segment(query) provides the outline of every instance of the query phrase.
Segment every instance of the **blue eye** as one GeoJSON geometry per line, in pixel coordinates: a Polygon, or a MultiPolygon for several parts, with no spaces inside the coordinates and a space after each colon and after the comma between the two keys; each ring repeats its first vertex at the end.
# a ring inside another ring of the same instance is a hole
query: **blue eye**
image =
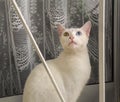
{"type": "Polygon", "coordinates": [[[76,35],[79,36],[82,34],[79,30],[77,33],[76,31],[76,35]]]}

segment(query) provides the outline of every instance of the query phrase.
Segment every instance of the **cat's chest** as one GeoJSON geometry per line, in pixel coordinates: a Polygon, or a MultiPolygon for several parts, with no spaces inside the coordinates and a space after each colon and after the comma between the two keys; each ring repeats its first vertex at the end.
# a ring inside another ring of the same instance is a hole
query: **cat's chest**
{"type": "Polygon", "coordinates": [[[57,66],[58,64],[59,66],[60,71],[63,73],[63,76],[69,79],[70,78],[74,80],[79,80],[79,78],[84,78],[84,75],[88,75],[89,77],[91,68],[90,64],[89,57],[90,56],[85,55],[80,55],[82,56],[66,56],[63,58],[59,59],[57,66]]]}
{"type": "Polygon", "coordinates": [[[61,66],[70,68],[74,67],[72,68],[78,68],[83,67],[89,64],[89,60],[88,56],[65,56],[63,57],[58,59],[58,62],[61,66]]]}

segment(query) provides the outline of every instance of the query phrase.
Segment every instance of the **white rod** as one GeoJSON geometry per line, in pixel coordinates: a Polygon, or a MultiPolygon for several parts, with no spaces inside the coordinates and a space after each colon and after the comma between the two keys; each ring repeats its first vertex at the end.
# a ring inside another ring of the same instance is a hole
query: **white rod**
{"type": "Polygon", "coordinates": [[[47,64],[40,50],[39,49],[39,48],[30,30],[21,12],[15,0],[11,0],[18,14],[18,15],[20,18],[25,28],[28,33],[29,37],[30,37],[35,48],[37,53],[45,68],[48,74],[55,89],[58,94],[58,95],[60,98],[62,102],[65,102],[65,100],[56,82],[47,64]]]}
{"type": "Polygon", "coordinates": [[[100,4],[99,2],[99,102],[105,102],[105,0],[99,0],[100,4]]]}

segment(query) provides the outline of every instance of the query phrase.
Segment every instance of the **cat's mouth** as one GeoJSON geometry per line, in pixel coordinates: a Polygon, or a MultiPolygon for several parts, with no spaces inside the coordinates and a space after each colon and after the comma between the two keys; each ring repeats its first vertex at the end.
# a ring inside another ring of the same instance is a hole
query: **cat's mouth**
{"type": "Polygon", "coordinates": [[[77,45],[77,43],[73,41],[72,41],[70,42],[69,42],[68,46],[72,45],[73,43],[73,45],[77,45]]]}

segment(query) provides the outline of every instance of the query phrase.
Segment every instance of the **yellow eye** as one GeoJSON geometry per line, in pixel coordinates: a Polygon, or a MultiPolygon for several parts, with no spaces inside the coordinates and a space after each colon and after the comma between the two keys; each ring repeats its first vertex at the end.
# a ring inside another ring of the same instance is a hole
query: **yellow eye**
{"type": "Polygon", "coordinates": [[[66,32],[65,31],[64,36],[69,36],[69,34],[70,33],[66,32]]]}

